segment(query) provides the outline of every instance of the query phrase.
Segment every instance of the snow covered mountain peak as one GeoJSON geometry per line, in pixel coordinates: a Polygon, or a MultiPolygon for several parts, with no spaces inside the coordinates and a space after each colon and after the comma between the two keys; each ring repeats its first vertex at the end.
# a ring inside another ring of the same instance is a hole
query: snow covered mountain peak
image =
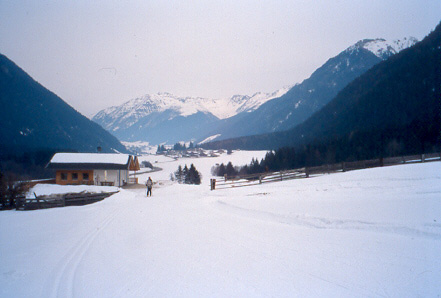
{"type": "Polygon", "coordinates": [[[235,95],[229,98],[214,99],[188,96],[184,97],[176,96],[167,92],[161,92],[154,94],[148,94],[128,101],[119,106],[112,106],[97,113],[92,119],[108,130],[113,131],[117,131],[121,129],[125,129],[133,125],[142,118],[154,113],[160,113],[168,110],[173,111],[173,115],[186,117],[201,112],[205,114],[211,114],[220,119],[224,119],[235,115],[242,112],[247,112],[255,110],[261,105],[271,99],[282,96],[291,88],[287,86],[271,93],[256,92],[253,96],[243,95],[235,95]]]}
{"type": "Polygon", "coordinates": [[[393,55],[396,54],[402,50],[412,46],[418,42],[417,38],[411,37],[404,37],[406,38],[396,40],[388,41],[384,39],[380,38],[374,39],[366,39],[358,41],[357,43],[350,47],[345,51],[352,52],[363,48],[371,52],[380,58],[384,60],[393,55]]]}

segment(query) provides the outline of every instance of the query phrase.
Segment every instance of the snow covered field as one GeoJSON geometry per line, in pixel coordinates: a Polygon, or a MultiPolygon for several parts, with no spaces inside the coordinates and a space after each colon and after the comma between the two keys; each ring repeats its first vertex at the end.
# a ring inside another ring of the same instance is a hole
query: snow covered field
{"type": "Polygon", "coordinates": [[[204,176],[200,187],[159,182],[153,189],[153,197],[146,198],[144,189],[121,190],[118,194],[92,205],[23,212],[11,211],[0,212],[0,297],[305,297],[440,297],[441,291],[441,162],[437,162],[371,169],[234,189],[210,191],[208,186],[211,165],[232,160],[234,165],[248,163],[252,157],[260,158],[266,153],[241,151],[215,158],[183,159],[174,161],[161,157],[157,164],[163,171],[141,175],[142,182],[150,175],[154,181],[168,180],[171,172],[181,165],[193,163],[204,176]]]}

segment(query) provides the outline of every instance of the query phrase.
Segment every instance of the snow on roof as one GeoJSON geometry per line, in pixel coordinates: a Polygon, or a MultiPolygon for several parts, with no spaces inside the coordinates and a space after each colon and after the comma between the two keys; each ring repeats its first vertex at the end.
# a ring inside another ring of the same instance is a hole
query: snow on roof
{"type": "Polygon", "coordinates": [[[101,163],[106,164],[115,164],[124,165],[128,164],[129,159],[131,155],[125,154],[101,153],[56,153],[52,158],[50,162],[51,164],[58,163],[85,164],[83,163],[99,164],[101,163]]]}

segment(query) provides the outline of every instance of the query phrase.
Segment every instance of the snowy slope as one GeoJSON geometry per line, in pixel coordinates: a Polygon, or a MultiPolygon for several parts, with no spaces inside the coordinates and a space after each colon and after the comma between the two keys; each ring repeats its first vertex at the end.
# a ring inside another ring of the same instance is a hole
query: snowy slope
{"type": "Polygon", "coordinates": [[[204,158],[173,161],[154,156],[146,157],[151,161],[157,158],[164,171],[149,174],[156,183],[152,197],[146,199],[144,189],[125,190],[99,203],[80,207],[71,207],[25,212],[5,211],[0,214],[1,233],[0,259],[1,297],[275,297],[438,297],[441,293],[439,278],[441,274],[441,163],[437,162],[363,170],[263,185],[211,192],[208,187],[209,169],[215,162],[248,162],[251,157],[263,156],[264,152],[240,152],[214,158],[204,158]],[[192,162],[203,172],[204,180],[201,186],[180,185],[158,180],[168,176],[178,165],[192,162]]]}
{"type": "Polygon", "coordinates": [[[381,59],[384,60],[395,54],[396,54],[402,50],[411,47],[419,41],[413,37],[405,37],[402,39],[388,41],[382,38],[361,40],[346,50],[348,52],[352,52],[359,49],[363,48],[371,52],[381,59]]]}

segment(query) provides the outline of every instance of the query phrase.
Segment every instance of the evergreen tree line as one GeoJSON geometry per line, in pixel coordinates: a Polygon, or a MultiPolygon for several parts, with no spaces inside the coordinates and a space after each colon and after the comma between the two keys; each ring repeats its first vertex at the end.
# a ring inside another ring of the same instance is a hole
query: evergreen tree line
{"type": "MultiPolygon", "coordinates": [[[[243,166],[233,166],[231,160],[226,167],[223,163],[219,165],[213,166],[211,170],[212,175],[222,177],[226,175],[228,177],[233,177],[265,172],[265,171],[269,171],[269,168],[264,165],[264,159],[259,163],[258,159],[252,158],[251,163],[243,166]]],[[[271,153],[270,151],[267,155],[271,153]]]]}
{"type": "Polygon", "coordinates": [[[57,150],[38,150],[34,151],[11,153],[7,154],[0,152],[0,170],[3,174],[7,176],[12,175],[19,175],[22,179],[45,178],[53,178],[55,174],[54,170],[50,170],[45,168],[45,167],[52,157],[57,150]]]}
{"type": "MultiPolygon", "coordinates": [[[[306,167],[320,166],[328,164],[376,159],[409,155],[417,155],[426,153],[441,152],[440,139],[440,127],[441,120],[438,115],[424,120],[413,121],[411,124],[405,127],[393,128],[382,130],[373,130],[361,132],[354,132],[350,135],[338,138],[312,142],[307,145],[296,147],[283,147],[273,151],[269,151],[261,161],[253,158],[250,163],[241,167],[234,167],[238,173],[242,175],[285,170],[306,167]],[[437,121],[430,121],[434,119],[437,121]]],[[[214,175],[223,176],[226,172],[220,165],[212,171],[214,175]]]]}
{"type": "Polygon", "coordinates": [[[201,183],[201,174],[196,169],[193,163],[190,167],[189,169],[186,164],[183,169],[181,165],[180,164],[177,170],[174,174],[174,178],[172,175],[172,180],[174,180],[181,184],[193,184],[200,185],[201,183]]]}
{"type": "Polygon", "coordinates": [[[173,146],[173,150],[178,151],[185,151],[185,150],[194,148],[195,147],[193,142],[190,142],[189,146],[187,149],[186,143],[182,144],[178,142],[179,143],[177,143],[173,146]]]}
{"type": "Polygon", "coordinates": [[[217,176],[222,176],[226,175],[229,177],[233,177],[238,175],[239,174],[247,174],[245,173],[241,173],[241,168],[237,166],[235,168],[233,165],[231,161],[225,166],[224,163],[222,163],[212,167],[211,171],[212,175],[217,176]]]}
{"type": "Polygon", "coordinates": [[[160,153],[168,151],[167,150],[164,145],[158,145],[157,149],[157,153],[160,153]]]}

